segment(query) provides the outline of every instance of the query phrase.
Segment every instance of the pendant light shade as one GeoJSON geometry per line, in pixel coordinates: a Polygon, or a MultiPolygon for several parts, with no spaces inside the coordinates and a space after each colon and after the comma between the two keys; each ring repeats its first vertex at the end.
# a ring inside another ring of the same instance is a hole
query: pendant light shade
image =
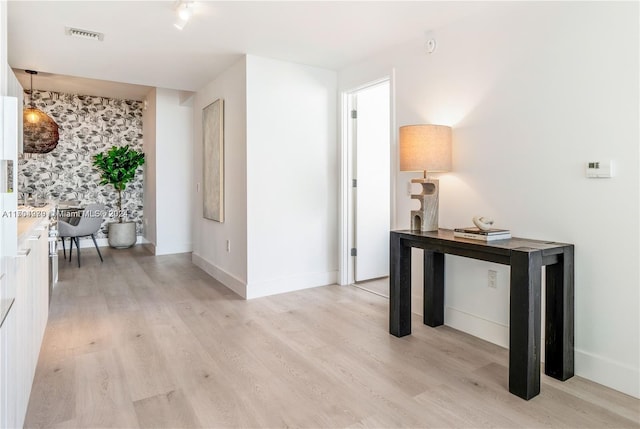
{"type": "Polygon", "coordinates": [[[58,126],[52,118],[42,111],[36,108],[33,99],[33,75],[38,73],[29,69],[25,71],[31,75],[30,106],[23,110],[23,149],[25,153],[46,153],[50,152],[57,146],[59,139],[59,135],[58,126]]]}
{"type": "Polygon", "coordinates": [[[29,153],[47,153],[51,151],[57,146],[59,139],[59,135],[58,126],[55,121],[42,111],[34,108],[26,108],[23,112],[23,132],[24,152],[29,153]]]}

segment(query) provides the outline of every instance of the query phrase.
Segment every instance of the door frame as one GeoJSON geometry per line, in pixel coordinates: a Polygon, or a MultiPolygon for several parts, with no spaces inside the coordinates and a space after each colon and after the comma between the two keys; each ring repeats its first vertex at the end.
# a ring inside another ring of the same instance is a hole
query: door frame
{"type": "Polygon", "coordinates": [[[352,285],[355,281],[355,261],[351,254],[351,250],[354,246],[355,240],[355,196],[352,185],[354,177],[355,162],[354,137],[355,132],[350,112],[352,108],[352,96],[359,91],[386,81],[389,81],[390,125],[390,202],[390,230],[396,223],[396,187],[398,166],[397,157],[395,95],[395,73],[392,69],[389,74],[341,92],[340,121],[341,132],[340,143],[341,165],[340,180],[339,251],[339,262],[338,285],[352,285]]]}

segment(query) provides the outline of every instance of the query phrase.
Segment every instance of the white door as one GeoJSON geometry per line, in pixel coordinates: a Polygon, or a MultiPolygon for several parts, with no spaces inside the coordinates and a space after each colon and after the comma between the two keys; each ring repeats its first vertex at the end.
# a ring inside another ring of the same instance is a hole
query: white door
{"type": "Polygon", "coordinates": [[[354,175],[356,179],[355,196],[355,245],[356,249],[355,266],[355,281],[360,281],[389,276],[390,191],[390,85],[388,80],[375,85],[365,88],[354,93],[355,119],[354,135],[355,143],[354,147],[355,163],[354,175]]]}

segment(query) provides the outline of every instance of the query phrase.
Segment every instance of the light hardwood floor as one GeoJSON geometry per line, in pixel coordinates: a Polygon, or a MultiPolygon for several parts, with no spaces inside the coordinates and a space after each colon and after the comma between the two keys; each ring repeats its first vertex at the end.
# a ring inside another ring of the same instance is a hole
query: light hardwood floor
{"type": "Polygon", "coordinates": [[[388,299],[390,290],[389,285],[389,277],[385,277],[381,278],[365,281],[355,283],[353,286],[379,295],[388,299]]]}
{"type": "Polygon", "coordinates": [[[26,427],[116,427],[120,428],[243,427],[281,428],[286,427],[448,427],[572,427],[579,428],[638,427],[640,401],[578,377],[563,383],[543,376],[542,394],[528,402],[510,394],[507,389],[507,350],[446,327],[428,328],[416,316],[412,335],[399,339],[388,334],[388,300],[352,286],[327,286],[245,302],[190,263],[190,254],[154,257],[140,247],[118,251],[105,249],[102,265],[91,249],[83,250],[83,268],[61,261],[60,279],[55,292],[26,420],[26,427]]]}

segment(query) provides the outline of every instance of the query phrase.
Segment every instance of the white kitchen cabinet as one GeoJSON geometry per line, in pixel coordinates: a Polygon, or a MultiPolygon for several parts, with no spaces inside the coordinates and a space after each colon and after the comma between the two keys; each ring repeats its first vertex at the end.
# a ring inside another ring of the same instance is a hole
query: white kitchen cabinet
{"type": "Polygon", "coordinates": [[[14,269],[11,273],[16,285],[15,301],[0,329],[0,342],[1,346],[0,361],[0,427],[14,428],[23,426],[42,341],[48,317],[49,290],[48,285],[48,219],[43,219],[34,224],[23,234],[24,238],[20,240],[18,254],[15,258],[14,269]]]}
{"type": "MultiPolygon", "coordinates": [[[[8,310],[0,313],[5,318],[0,317],[0,428],[19,428],[23,427],[39,353],[48,317],[48,217],[44,216],[18,219],[16,180],[18,161],[17,157],[22,138],[22,88],[6,62],[6,44],[0,44],[0,309],[8,310]]],[[[0,2],[0,40],[6,40],[6,29],[1,23],[6,21],[6,2],[0,2]]]]}

